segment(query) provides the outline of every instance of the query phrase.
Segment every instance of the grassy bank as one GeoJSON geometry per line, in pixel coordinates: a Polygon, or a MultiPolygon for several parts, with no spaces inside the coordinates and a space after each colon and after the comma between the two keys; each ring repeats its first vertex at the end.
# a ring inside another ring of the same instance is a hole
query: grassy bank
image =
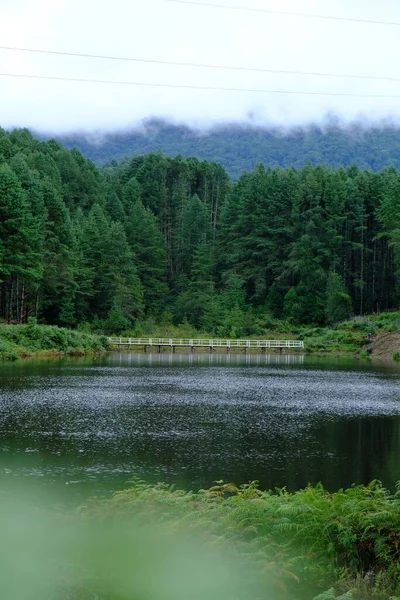
{"type": "MultiPolygon", "coordinates": [[[[128,337],[179,338],[204,338],[215,339],[219,337],[225,338],[258,339],[299,339],[304,341],[306,352],[315,354],[354,355],[367,359],[373,350],[372,343],[379,334],[400,332],[400,311],[355,318],[330,327],[297,325],[291,322],[268,318],[255,318],[248,324],[243,324],[242,330],[229,332],[223,331],[224,335],[219,335],[214,332],[203,331],[197,330],[187,323],[176,325],[166,322],[158,323],[150,319],[137,324],[135,329],[123,332],[122,335],[128,337]]],[[[400,344],[398,349],[400,353],[400,344]]]]}
{"type": "Polygon", "coordinates": [[[104,352],[107,347],[107,339],[102,336],[70,330],[53,326],[37,325],[34,321],[26,325],[14,325],[0,324],[0,360],[17,360],[22,357],[39,356],[46,356],[83,355],[104,352]]]}
{"type": "MultiPolygon", "coordinates": [[[[284,598],[288,600],[311,599],[327,600],[339,597],[361,600],[387,600],[400,594],[400,491],[394,494],[383,488],[378,481],[366,486],[360,486],[330,494],[320,485],[290,494],[284,490],[261,491],[255,483],[239,487],[219,484],[209,490],[190,493],[162,486],[151,486],[137,480],[132,488],[117,494],[113,499],[89,510],[97,512],[104,518],[108,515],[123,517],[128,515],[137,522],[161,523],[169,534],[183,531],[210,550],[230,557],[235,569],[239,568],[247,579],[248,598],[264,597],[273,600],[284,598]]],[[[101,600],[101,591],[96,591],[101,600]]]]}
{"type": "MultiPolygon", "coordinates": [[[[217,339],[218,337],[236,339],[296,339],[303,340],[305,344],[305,352],[314,354],[349,355],[367,358],[374,353],[374,341],[383,334],[399,334],[398,346],[396,339],[387,340],[391,350],[386,357],[400,360],[400,311],[356,318],[330,327],[297,325],[293,323],[269,318],[253,319],[239,331],[224,332],[225,335],[218,335],[214,332],[197,330],[187,323],[174,325],[169,322],[159,322],[149,319],[137,323],[134,329],[113,333],[125,337],[202,338],[217,339]]],[[[0,324],[0,360],[15,360],[20,357],[31,356],[81,355],[102,352],[107,349],[107,338],[99,332],[91,330],[90,325],[86,324],[85,331],[75,331],[52,326],[38,325],[32,321],[29,325],[12,325],[0,324]]]]}

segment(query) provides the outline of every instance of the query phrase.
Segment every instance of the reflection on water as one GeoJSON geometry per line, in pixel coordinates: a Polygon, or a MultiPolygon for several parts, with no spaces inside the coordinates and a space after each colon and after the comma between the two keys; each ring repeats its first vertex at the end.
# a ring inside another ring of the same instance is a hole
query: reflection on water
{"type": "Polygon", "coordinates": [[[110,357],[112,364],[153,366],[160,365],[222,365],[226,366],[247,364],[248,365],[299,365],[304,363],[304,354],[299,354],[295,355],[291,354],[253,354],[233,353],[202,353],[191,352],[176,354],[169,352],[162,353],[137,354],[129,353],[116,353],[110,357]]]}
{"type": "Polygon", "coordinates": [[[321,480],[331,489],[379,478],[392,487],[400,476],[400,370],[394,365],[377,367],[367,362],[315,360],[301,355],[183,354],[142,354],[120,353],[97,359],[49,361],[2,365],[0,369],[0,472],[8,481],[29,478],[35,484],[68,485],[83,494],[108,492],[122,487],[135,474],[154,481],[165,480],[196,488],[209,485],[218,478],[240,482],[258,479],[264,487],[284,486],[293,489],[321,480]]]}

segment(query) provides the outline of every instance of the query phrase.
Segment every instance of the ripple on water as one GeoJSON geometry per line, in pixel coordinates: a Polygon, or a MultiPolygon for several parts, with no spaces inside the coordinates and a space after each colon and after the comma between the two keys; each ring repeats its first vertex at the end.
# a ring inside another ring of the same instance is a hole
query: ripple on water
{"type": "Polygon", "coordinates": [[[165,359],[128,356],[121,366],[113,356],[106,365],[53,366],[46,375],[33,367],[17,373],[9,370],[0,373],[0,472],[70,482],[75,486],[89,479],[102,490],[118,488],[134,475],[180,481],[192,485],[208,485],[215,479],[243,481],[256,478],[265,486],[284,485],[296,487],[322,479],[336,487],[379,477],[391,485],[400,475],[395,472],[400,448],[400,389],[399,372],[371,367],[346,369],[330,364],[317,366],[276,360],[263,364],[258,356],[256,361],[223,363],[219,356],[214,366],[206,363],[207,356],[195,362],[165,359]]]}

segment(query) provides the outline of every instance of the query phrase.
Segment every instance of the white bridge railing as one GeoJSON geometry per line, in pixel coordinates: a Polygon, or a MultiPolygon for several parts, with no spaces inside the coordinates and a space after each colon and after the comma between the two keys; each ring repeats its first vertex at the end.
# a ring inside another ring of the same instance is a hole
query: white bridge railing
{"type": "Polygon", "coordinates": [[[184,339],[162,338],[134,338],[112,337],[109,340],[110,344],[117,346],[156,346],[185,347],[232,348],[247,348],[251,349],[264,348],[291,348],[304,349],[304,342],[299,340],[233,340],[211,339],[184,339]]]}

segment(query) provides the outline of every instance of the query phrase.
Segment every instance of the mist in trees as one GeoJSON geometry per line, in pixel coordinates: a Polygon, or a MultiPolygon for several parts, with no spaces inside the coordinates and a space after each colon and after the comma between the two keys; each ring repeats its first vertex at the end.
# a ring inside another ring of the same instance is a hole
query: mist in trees
{"type": "Polygon", "coordinates": [[[216,161],[224,167],[232,178],[236,180],[245,172],[250,171],[261,161],[272,167],[291,167],[302,168],[309,163],[315,166],[323,163],[330,167],[336,167],[356,165],[360,168],[376,171],[392,165],[400,169],[400,129],[395,123],[383,123],[376,125],[369,123],[356,123],[341,126],[339,119],[334,116],[326,119],[321,125],[312,124],[302,127],[288,128],[272,126],[259,126],[247,124],[221,124],[201,133],[185,126],[158,119],[150,119],[142,123],[140,127],[129,131],[104,134],[102,141],[92,142],[83,134],[61,136],[59,140],[69,148],[75,147],[101,167],[111,160],[119,161],[127,157],[138,156],[159,150],[168,156],[174,157],[179,153],[186,157],[195,156],[201,160],[216,161]]]}
{"type": "Polygon", "coordinates": [[[400,174],[392,167],[375,173],[354,167],[340,168],[307,165],[299,169],[266,168],[260,165],[233,183],[221,165],[192,158],[170,158],[156,152],[99,168],[75,150],[68,150],[56,141],[37,141],[28,130],[0,131],[0,318],[8,322],[25,322],[31,315],[46,323],[74,327],[86,323],[96,329],[113,332],[127,330],[149,317],[156,321],[168,318],[177,323],[188,321],[191,325],[217,335],[238,336],[254,333],[254,322],[274,318],[302,324],[333,324],[354,315],[394,308],[399,302],[400,246],[400,174]]]}

